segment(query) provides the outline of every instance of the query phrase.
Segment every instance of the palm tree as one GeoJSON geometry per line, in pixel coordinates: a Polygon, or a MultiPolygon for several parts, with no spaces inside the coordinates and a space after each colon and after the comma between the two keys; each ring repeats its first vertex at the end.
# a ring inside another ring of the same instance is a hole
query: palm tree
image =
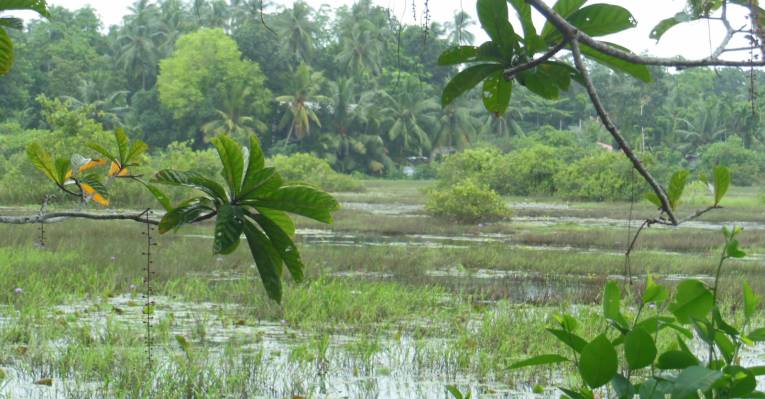
{"type": "Polygon", "coordinates": [[[308,62],[314,48],[314,37],[318,34],[318,29],[314,23],[310,18],[312,12],[312,8],[302,1],[296,1],[291,8],[286,10],[279,20],[276,27],[283,44],[284,50],[289,56],[289,58],[298,63],[308,62]]]}
{"type": "Polygon", "coordinates": [[[61,98],[69,103],[75,109],[85,108],[90,110],[90,117],[100,123],[107,129],[113,129],[122,126],[122,121],[126,115],[129,109],[127,105],[127,97],[130,91],[124,90],[116,91],[105,95],[105,89],[97,87],[95,83],[91,81],[83,80],[77,89],[78,93],[78,97],[70,96],[62,96],[61,98]]]}
{"type": "Polygon", "coordinates": [[[464,149],[470,141],[470,136],[474,134],[475,130],[474,125],[474,120],[469,108],[462,106],[456,102],[442,109],[442,114],[439,120],[440,127],[433,141],[435,148],[442,148],[458,150],[464,149]]]}
{"type": "Polygon", "coordinates": [[[243,143],[251,135],[259,130],[263,132],[266,128],[265,124],[249,114],[250,109],[252,89],[241,84],[234,83],[227,92],[227,96],[223,100],[222,108],[215,110],[215,118],[202,126],[202,130],[205,135],[204,139],[206,143],[219,132],[226,133],[243,143]]]}
{"type": "Polygon", "coordinates": [[[321,103],[328,102],[328,98],[319,94],[324,78],[320,72],[315,72],[305,63],[299,65],[288,85],[292,94],[278,97],[275,100],[281,104],[286,104],[287,108],[283,115],[279,124],[279,129],[283,129],[289,126],[288,133],[286,137],[287,143],[292,138],[293,133],[298,140],[302,140],[307,136],[311,134],[311,124],[321,127],[321,123],[315,111],[321,103]]]}
{"type": "Polygon", "coordinates": [[[140,82],[140,88],[146,90],[153,84],[157,74],[157,66],[159,58],[158,44],[165,34],[159,30],[159,9],[153,4],[149,4],[149,0],[137,0],[130,9],[131,14],[125,17],[125,24],[117,42],[121,43],[120,52],[117,60],[127,74],[129,79],[134,82],[140,82]]]}
{"type": "Polygon", "coordinates": [[[700,111],[696,113],[692,119],[679,118],[679,123],[683,126],[675,131],[683,138],[683,143],[679,146],[680,150],[687,154],[699,151],[699,149],[705,145],[720,141],[724,141],[728,133],[726,122],[728,119],[723,116],[723,102],[718,100],[710,106],[706,107],[700,107],[700,111]]]}
{"type": "Polygon", "coordinates": [[[470,45],[474,43],[475,38],[473,34],[468,30],[470,26],[475,24],[470,15],[463,11],[454,14],[452,22],[446,22],[445,27],[448,32],[447,39],[452,45],[470,45]]]}
{"type": "Polygon", "coordinates": [[[369,73],[377,76],[380,72],[380,59],[382,52],[382,43],[375,27],[368,21],[356,22],[342,41],[342,48],[336,57],[336,61],[342,66],[347,68],[357,76],[363,76],[369,73]]]}
{"type": "MultiPolygon", "coordinates": [[[[375,91],[373,97],[373,105],[381,108],[380,113],[384,119],[383,126],[389,143],[397,149],[398,156],[402,158],[409,155],[420,156],[429,153],[432,147],[432,142],[427,130],[431,130],[438,124],[436,115],[441,106],[435,98],[425,95],[421,89],[417,87],[417,82],[403,81],[405,88],[393,96],[382,90],[375,91]]],[[[367,108],[371,105],[367,104],[367,108]]]]}

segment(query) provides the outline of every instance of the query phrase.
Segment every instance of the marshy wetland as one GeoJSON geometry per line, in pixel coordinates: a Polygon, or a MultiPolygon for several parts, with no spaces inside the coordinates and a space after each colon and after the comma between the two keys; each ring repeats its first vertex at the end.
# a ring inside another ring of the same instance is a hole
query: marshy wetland
{"type": "MultiPolygon", "coordinates": [[[[748,281],[756,292],[765,292],[762,269],[765,253],[765,205],[758,191],[734,188],[720,209],[680,228],[653,227],[643,232],[627,266],[623,251],[642,220],[655,214],[650,204],[564,202],[554,199],[506,198],[514,217],[504,222],[462,225],[430,217],[423,211],[425,181],[365,181],[365,192],[336,194],[343,206],[329,227],[297,218],[299,247],[306,264],[306,282],[287,284],[281,306],[267,298],[249,253],[243,247],[227,257],[211,256],[212,226],[206,223],[182,228],[178,234],[156,235],[150,284],[153,293],[148,307],[145,295],[145,226],[132,222],[64,222],[45,225],[45,246],[39,245],[40,226],[0,226],[0,295],[1,397],[69,397],[446,398],[445,386],[452,383],[482,399],[558,395],[536,386],[574,378],[568,368],[509,370],[507,366],[530,355],[564,349],[552,336],[542,333],[557,313],[576,313],[589,337],[605,327],[599,315],[602,287],[607,280],[623,281],[627,304],[640,290],[648,273],[669,285],[682,278],[713,279],[723,223],[745,226],[740,239],[748,257],[725,264],[721,285],[725,312],[736,320],[741,281],[748,281]]],[[[702,194],[687,199],[686,210],[707,203],[702,194]]],[[[762,349],[755,346],[751,360],[765,361],[762,349]]]]}

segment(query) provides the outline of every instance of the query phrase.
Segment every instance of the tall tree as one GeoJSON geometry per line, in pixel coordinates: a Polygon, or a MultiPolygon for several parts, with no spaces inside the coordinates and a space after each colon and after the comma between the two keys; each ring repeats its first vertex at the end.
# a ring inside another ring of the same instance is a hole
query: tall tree
{"type": "Polygon", "coordinates": [[[285,110],[279,124],[279,129],[287,129],[286,139],[288,143],[294,137],[299,141],[311,134],[311,124],[321,127],[321,122],[318,117],[316,111],[322,103],[328,102],[328,98],[320,94],[324,78],[321,72],[315,72],[306,64],[300,64],[294,74],[288,85],[289,94],[277,97],[276,101],[286,106],[285,110]]]}
{"type": "Polygon", "coordinates": [[[314,50],[314,39],[317,34],[317,27],[311,19],[313,10],[308,4],[300,0],[294,3],[292,7],[285,10],[279,15],[276,28],[282,42],[282,48],[288,55],[292,62],[299,64],[310,61],[311,56],[314,50]]]}
{"type": "Polygon", "coordinates": [[[447,32],[447,40],[453,45],[470,45],[474,43],[475,37],[473,33],[469,30],[475,23],[469,14],[463,11],[461,11],[454,14],[452,21],[445,23],[445,28],[447,32]]]}

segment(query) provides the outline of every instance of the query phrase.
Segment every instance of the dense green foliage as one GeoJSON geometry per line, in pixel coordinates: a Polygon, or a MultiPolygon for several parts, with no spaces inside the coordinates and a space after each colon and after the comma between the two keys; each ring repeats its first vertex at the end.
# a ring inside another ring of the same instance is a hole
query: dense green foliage
{"type": "Polygon", "coordinates": [[[269,163],[279,170],[283,178],[287,180],[298,180],[318,186],[325,190],[333,192],[354,192],[363,191],[363,186],[361,182],[348,175],[341,174],[333,170],[327,161],[310,154],[304,153],[297,153],[289,156],[283,155],[277,155],[270,159],[269,163]]]}
{"type": "MultiPolygon", "coordinates": [[[[0,126],[0,136],[14,134],[54,141],[58,131],[89,135],[93,124],[77,125],[86,117],[109,129],[121,126],[152,146],[153,156],[174,147],[172,142],[188,142],[195,151],[210,147],[207,140],[221,130],[243,143],[248,133],[258,134],[266,154],[311,153],[328,161],[336,171],[357,171],[377,176],[401,176],[401,168],[470,147],[492,145],[506,151],[537,144],[553,146],[564,164],[591,152],[601,143],[613,144],[607,133],[592,120],[594,113],[582,89],[572,81],[568,90],[556,89],[553,101],[540,98],[540,76],[565,70],[556,63],[517,78],[506,115],[486,113],[481,102],[503,101],[504,96],[483,99],[480,90],[471,90],[445,108],[439,108],[437,99],[457,69],[454,65],[436,66],[437,57],[451,45],[472,45],[474,40],[465,27],[475,23],[464,15],[446,24],[405,25],[387,10],[364,0],[350,7],[314,9],[301,1],[289,7],[266,7],[261,21],[260,8],[242,3],[164,1],[137,1],[122,23],[105,31],[92,9],[69,10],[52,6],[50,18],[29,23],[23,31],[9,29],[16,55],[13,70],[0,81],[0,119],[26,131],[0,126]],[[533,143],[524,142],[522,136],[541,133],[545,138],[533,143]],[[576,143],[576,155],[562,142],[576,143]]],[[[660,68],[650,68],[650,85],[593,62],[590,72],[610,112],[633,145],[651,155],[661,164],[676,164],[707,169],[721,157],[752,160],[735,183],[747,185],[762,174],[762,125],[758,116],[763,103],[755,100],[755,115],[748,97],[749,72],[737,69],[696,69],[671,74],[660,68]],[[749,153],[723,152],[714,145],[735,136],[749,153]]],[[[521,178],[505,170],[506,181],[490,183],[501,192],[536,195],[555,191],[548,178],[558,167],[557,160],[539,175],[521,178]]],[[[543,154],[539,148],[506,160],[508,167],[543,154]]],[[[541,41],[556,39],[547,27],[540,34],[541,41]]],[[[755,87],[763,81],[763,73],[754,71],[755,87]]],[[[1,162],[16,167],[8,151],[1,162]]]]}
{"type": "Polygon", "coordinates": [[[464,179],[446,188],[439,188],[431,189],[428,193],[428,199],[425,206],[427,211],[434,216],[455,220],[462,223],[472,223],[496,221],[510,216],[510,212],[503,200],[495,191],[473,179],[464,179]]]}

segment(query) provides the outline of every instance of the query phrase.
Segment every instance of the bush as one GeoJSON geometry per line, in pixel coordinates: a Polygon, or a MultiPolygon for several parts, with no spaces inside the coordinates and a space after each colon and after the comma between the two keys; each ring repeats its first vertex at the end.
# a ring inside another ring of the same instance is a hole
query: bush
{"type": "Polygon", "coordinates": [[[441,185],[445,186],[449,186],[468,178],[480,180],[484,175],[500,157],[499,151],[494,148],[475,148],[452,154],[445,158],[438,168],[437,174],[441,185]]]}
{"type": "Polygon", "coordinates": [[[502,194],[509,195],[551,195],[555,193],[554,177],[563,167],[564,163],[559,157],[559,150],[546,145],[537,144],[530,147],[508,153],[497,159],[497,161],[492,163],[489,169],[485,174],[485,178],[491,188],[502,194]]]}
{"type": "Polygon", "coordinates": [[[351,176],[339,173],[333,170],[328,162],[313,155],[305,153],[298,153],[291,155],[277,155],[270,159],[270,163],[277,169],[284,179],[301,181],[318,186],[325,190],[335,192],[359,192],[364,190],[362,183],[351,176]]]}
{"type": "Polygon", "coordinates": [[[620,152],[601,152],[580,159],[557,173],[554,178],[554,183],[558,194],[564,198],[599,201],[630,200],[633,196],[637,200],[641,199],[648,186],[637,172],[633,172],[632,163],[620,152]]]}
{"type": "Polygon", "coordinates": [[[510,216],[510,211],[500,196],[486,185],[482,185],[473,179],[465,179],[445,189],[434,189],[428,192],[426,210],[432,215],[454,220],[463,223],[474,223],[500,220],[510,216]]]}
{"type": "Polygon", "coordinates": [[[711,170],[717,165],[722,165],[728,167],[731,171],[733,184],[743,186],[751,186],[761,175],[763,169],[762,160],[755,151],[745,148],[740,137],[736,136],[732,136],[726,141],[712,144],[705,148],[701,156],[701,168],[705,171],[711,170]]]}

